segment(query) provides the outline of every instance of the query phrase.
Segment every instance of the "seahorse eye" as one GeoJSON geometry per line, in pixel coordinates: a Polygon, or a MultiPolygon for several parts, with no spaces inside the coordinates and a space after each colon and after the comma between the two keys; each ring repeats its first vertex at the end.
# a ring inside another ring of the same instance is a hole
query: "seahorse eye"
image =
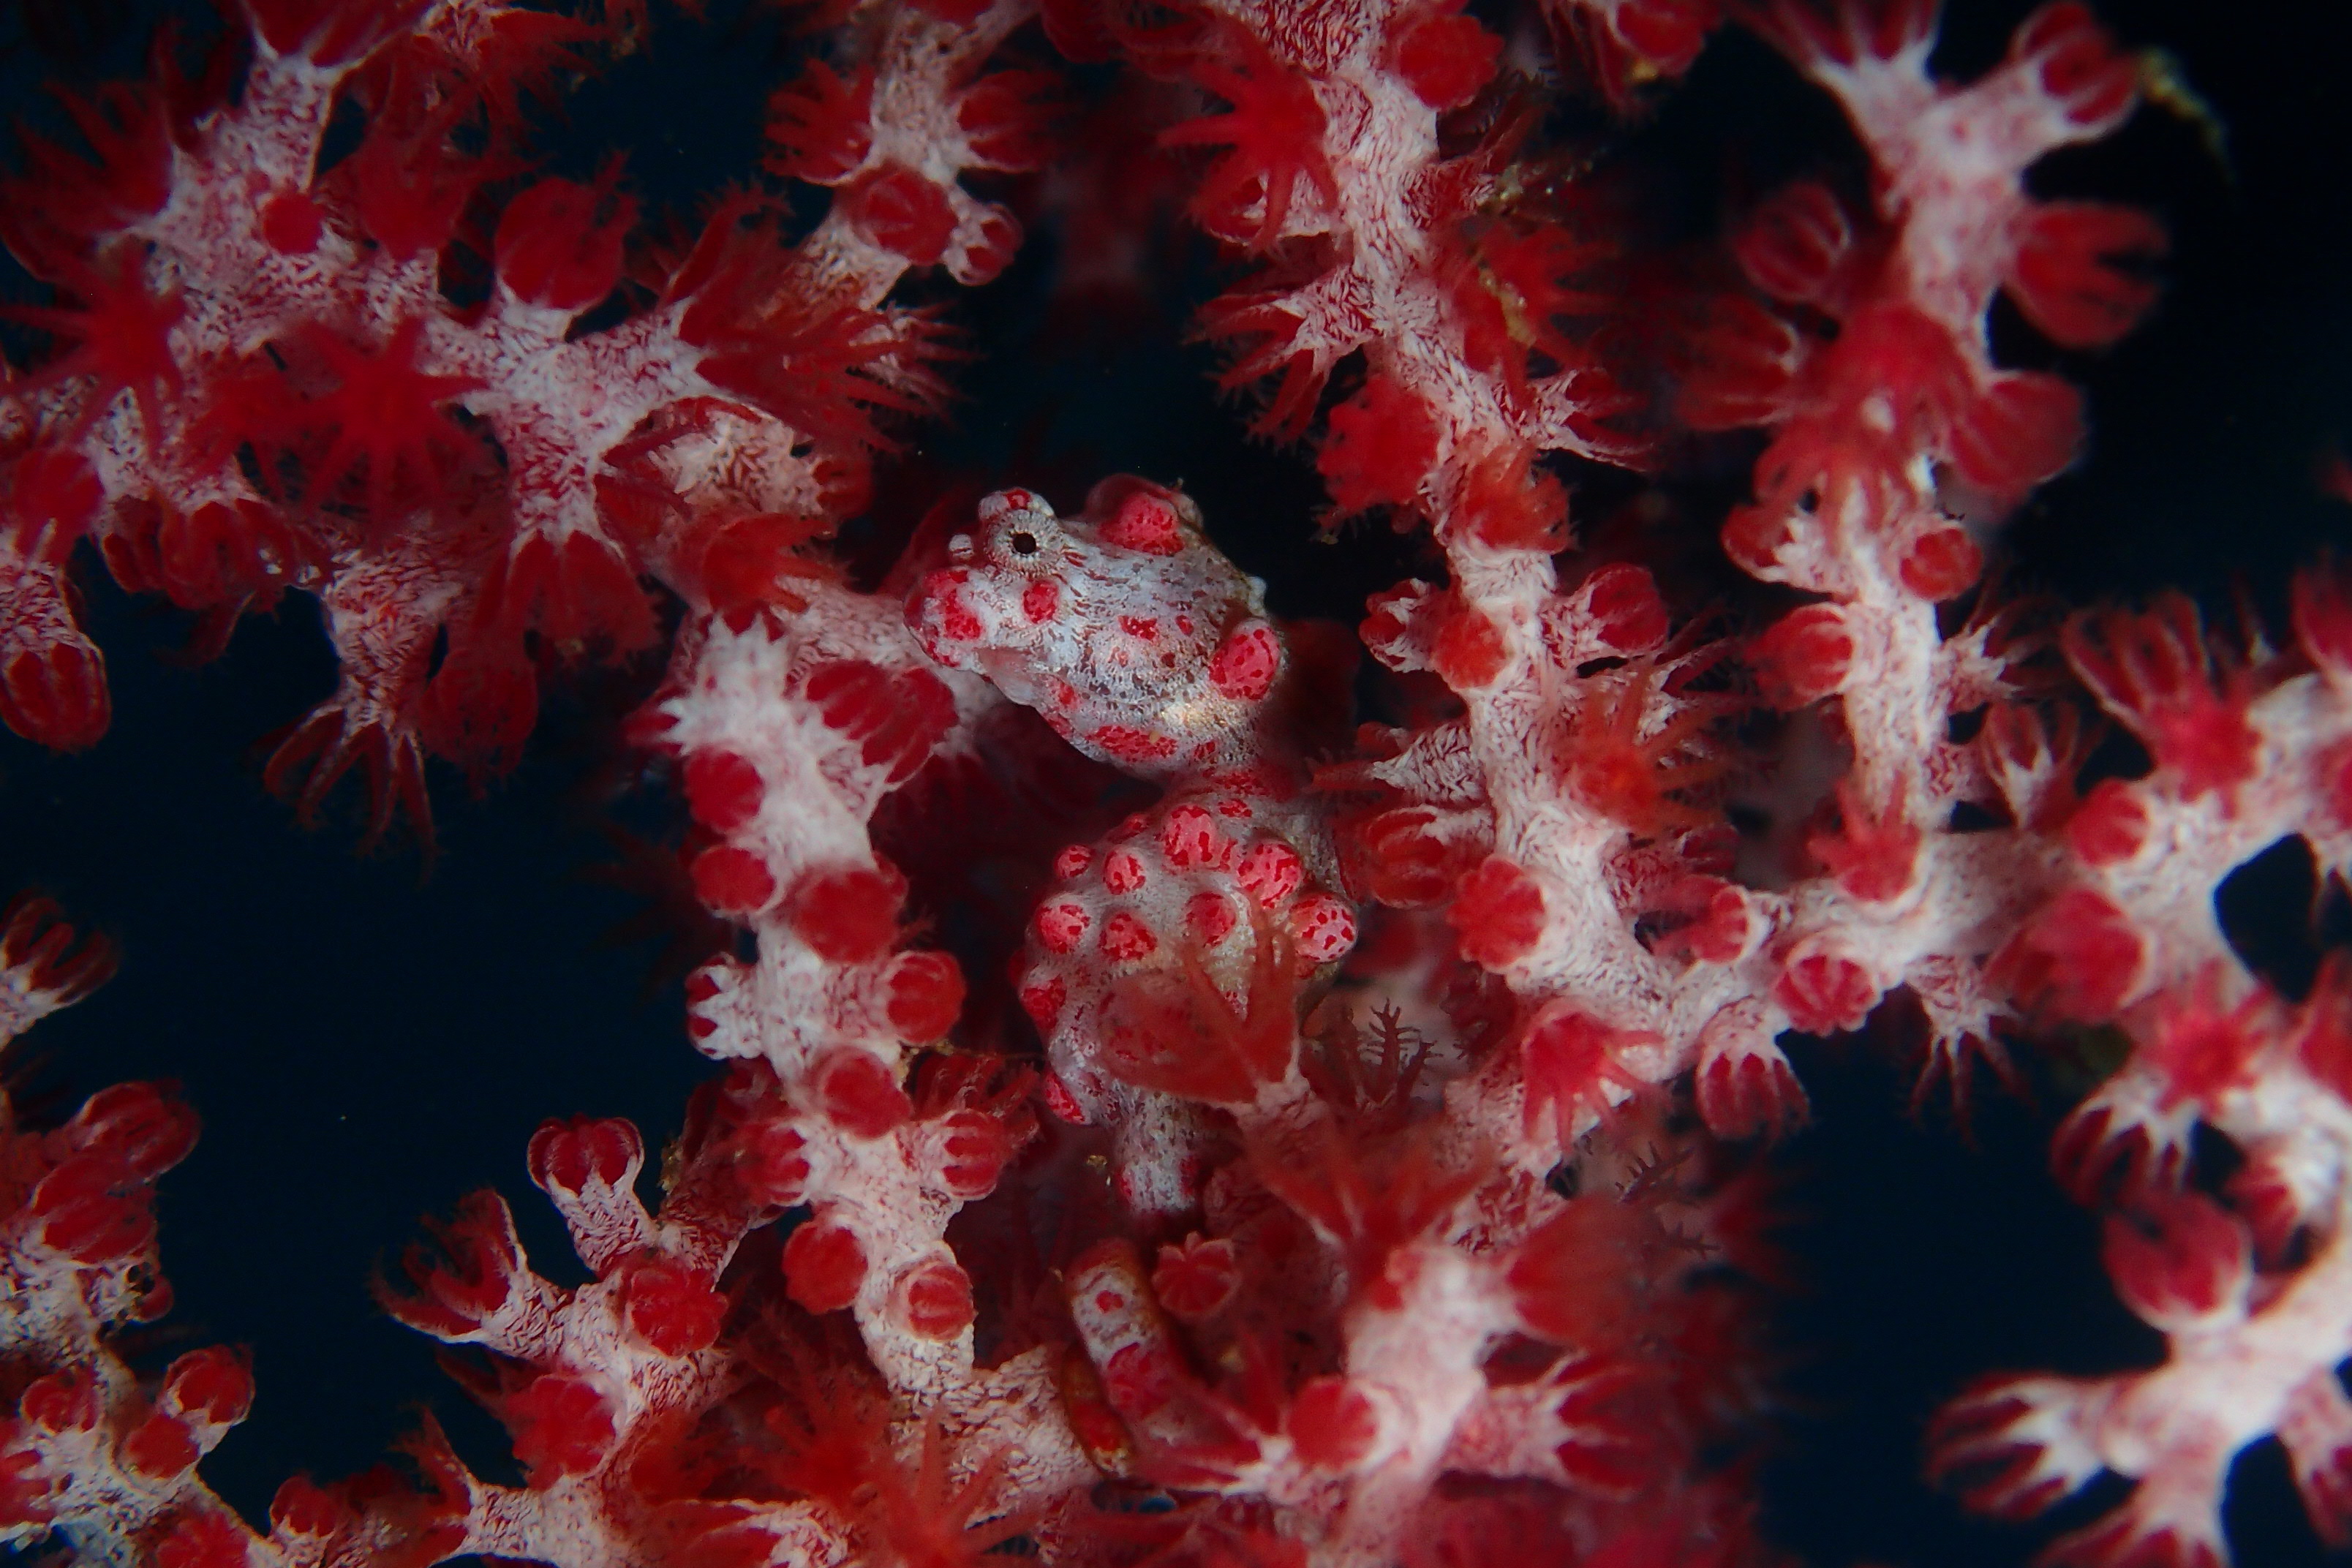
{"type": "Polygon", "coordinates": [[[1010,547],[1015,554],[1025,557],[1036,553],[1039,548],[1038,541],[1034,534],[1025,531],[1016,531],[1010,535],[1008,541],[1010,547]]]}

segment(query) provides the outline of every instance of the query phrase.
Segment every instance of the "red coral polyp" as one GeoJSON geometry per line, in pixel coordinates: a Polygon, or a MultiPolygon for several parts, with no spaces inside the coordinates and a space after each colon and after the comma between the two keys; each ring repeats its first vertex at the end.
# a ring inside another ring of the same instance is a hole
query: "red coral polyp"
{"type": "Polygon", "coordinates": [[[556,178],[541,179],[510,201],[502,214],[494,239],[493,258],[499,280],[514,297],[529,304],[577,312],[601,302],[620,281],[625,241],[635,220],[635,202],[615,189],[616,168],[592,187],[556,178]]]}
{"type": "Polygon", "coordinates": [[[1176,952],[1173,963],[1119,977],[1107,1011],[1103,1048],[1105,1066],[1129,1082],[1209,1103],[1246,1103],[1255,1099],[1262,1086],[1281,1080],[1290,1070],[1297,1037],[1294,1003],[1297,984],[1292,947],[1264,920],[1257,921],[1251,965],[1232,994],[1190,950],[1176,952]]]}
{"type": "Polygon", "coordinates": [[[1840,948],[1834,941],[1805,939],[1791,947],[1771,992],[1772,1000],[1784,1011],[1791,1026],[1807,1034],[1828,1035],[1860,1029],[1886,987],[1858,957],[1840,948]]]}
{"type": "Polygon", "coordinates": [[[2111,1216],[2106,1227],[2102,1258],[2120,1297],[2141,1320],[2168,1331],[2211,1327],[2242,1313],[2253,1278],[2251,1239],[2245,1226],[2210,1199],[2193,1193],[2156,1193],[2143,1199],[2139,1215],[2111,1216]]]}
{"type": "Polygon", "coordinates": [[[1554,1136],[1565,1143],[1586,1121],[1604,1116],[1618,1100],[1638,1090],[1642,1082],[1621,1060],[1623,1051],[1657,1045],[1659,1037],[1647,1030],[1621,1028],[1562,1002],[1547,1003],[1526,1025],[1520,1045],[1526,1088],[1524,1117],[1530,1137],[1539,1132],[1548,1115],[1554,1118],[1554,1136]]]}
{"type": "Polygon", "coordinates": [[[794,931],[820,956],[842,963],[863,962],[882,956],[898,939],[899,910],[906,893],[906,882],[894,868],[870,866],[811,874],[793,888],[787,914],[794,931]]]}
{"type": "Polygon", "coordinates": [[[742,919],[761,913],[775,903],[777,890],[774,876],[759,852],[733,845],[719,845],[701,851],[688,870],[696,897],[716,914],[742,919]]]}
{"type": "Polygon", "coordinates": [[[859,1138],[879,1138],[912,1115],[913,1104],[890,1068],[872,1053],[857,1047],[843,1046],[828,1050],[812,1066],[809,1086],[824,1113],[841,1130],[859,1138]]]}
{"type": "Polygon", "coordinates": [[[548,1121],[536,1131],[528,1147],[527,1166],[535,1184],[549,1193],[577,1196],[600,1187],[610,1191],[626,1186],[644,1162],[645,1142],[634,1124],[623,1119],[579,1116],[567,1121],[548,1121]]]}
{"type": "Polygon", "coordinates": [[[1456,931],[1463,958],[1491,971],[1503,971],[1532,952],[1544,931],[1546,902],[1541,884],[1522,868],[1504,856],[1492,855],[1459,879],[1445,918],[1456,931]]]}
{"type": "Polygon", "coordinates": [[[1706,733],[1717,716],[1711,705],[1695,699],[1658,698],[1668,671],[1646,658],[1592,678],[1554,752],[1555,766],[1565,794],[1583,808],[1645,836],[1697,826],[1710,820],[1709,814],[1685,795],[1719,778],[1727,763],[1709,752],[1706,733]]]}
{"type": "Polygon", "coordinates": [[[2246,716],[2252,686],[2236,662],[2209,644],[2194,604],[2178,593],[2162,595],[2147,612],[2078,616],[2065,628],[2063,647],[2078,674],[2108,710],[2129,725],[2191,798],[2218,791],[2225,796],[2254,776],[2258,764],[2261,740],[2246,716]]]}
{"type": "Polygon", "coordinates": [[[856,1300],[868,1268],[865,1248],[850,1227],[835,1220],[818,1216],[795,1228],[785,1246],[782,1260],[789,1298],[809,1312],[820,1314],[845,1309],[856,1300]]]}
{"type": "Polygon", "coordinates": [[[1390,376],[1374,374],[1354,396],[1332,408],[1328,417],[1328,432],[1316,459],[1332,500],[1345,514],[1362,511],[1380,506],[1412,507],[1436,458],[1440,429],[1421,395],[1390,376]]]}
{"type": "Polygon", "coordinates": [[[674,1259],[658,1256],[643,1258],[628,1268],[623,1279],[623,1316],[632,1332],[661,1355],[677,1358],[709,1347],[717,1341],[727,1310],[726,1299],[695,1270],[674,1259]]]}
{"type": "Polygon", "coordinates": [[[589,1382],[574,1376],[550,1373],[537,1378],[505,1400],[501,1413],[512,1435],[514,1456],[525,1468],[534,1487],[548,1487],[566,1476],[587,1474],[600,1467],[616,1436],[611,1407],[603,1394],[589,1382]]]}
{"type": "Polygon", "coordinates": [[[912,1044],[927,1044],[947,1036],[960,1016],[967,991],[961,971],[951,955],[929,951],[903,953],[893,960],[885,983],[887,988],[886,1016],[901,1039],[912,1044]]]}
{"type": "Polygon", "coordinates": [[[899,1309],[910,1331],[927,1340],[951,1340],[971,1325],[975,1313],[971,1280],[962,1268],[949,1260],[934,1259],[920,1265],[900,1282],[898,1291],[899,1309]]]}
{"type": "Polygon", "coordinates": [[[1201,86],[1226,100],[1231,109],[1161,132],[1164,146],[1222,146],[1231,149],[1213,162],[1193,200],[1193,211],[1203,226],[1219,237],[1263,251],[1285,233],[1302,184],[1328,202],[1337,202],[1337,189],[1324,150],[1325,116],[1308,79],[1289,63],[1277,58],[1252,29],[1230,22],[1215,29],[1211,53],[1206,50],[1192,72],[1201,86]]]}

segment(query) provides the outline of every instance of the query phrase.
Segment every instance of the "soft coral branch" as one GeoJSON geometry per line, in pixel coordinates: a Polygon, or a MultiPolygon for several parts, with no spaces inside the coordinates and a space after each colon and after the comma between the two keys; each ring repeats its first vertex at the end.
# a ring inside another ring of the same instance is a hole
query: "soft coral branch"
{"type": "MultiPolygon", "coordinates": [[[[2330,873],[2352,859],[2352,614],[2333,574],[2298,586],[2293,647],[2227,646],[2181,598],[2041,634],[1979,585],[1993,525],[2074,455],[2084,407],[2066,381],[1993,357],[1998,296],[2063,350],[2109,345],[2151,306],[2162,232],[2142,213],[2031,194],[2036,162],[2121,124],[2143,74],[2074,4],[2038,11],[1977,80],[1937,79],[1932,5],[1779,3],[1741,15],[1846,113],[1868,165],[1866,205],[1806,180],[1756,203],[1727,241],[1739,291],[1701,301],[1540,138],[1528,47],[1443,0],[1213,0],[1164,14],[1054,5],[1048,36],[1164,78],[1196,220],[1253,269],[1201,317],[1275,437],[1307,444],[1336,510],[1429,526],[1426,574],[1374,596],[1360,631],[1393,721],[1348,735],[1356,646],[1283,618],[1179,488],[1118,477],[1066,513],[1026,488],[938,507],[889,574],[827,554],[897,427],[939,410],[953,341],[908,277],[994,278],[1021,237],[998,177],[1051,172],[1054,73],[996,61],[1031,14],[1018,0],[839,8],[770,106],[768,171],[825,194],[736,193],[676,247],[641,245],[621,174],[522,181],[522,105],[644,24],[635,5],[573,18],[489,0],[257,0],[238,89],[77,105],[94,162],[37,145],[2,233],[50,287],[48,362],[0,387],[0,715],[55,745],[98,738],[106,692],[63,573],[85,536],[121,581],[203,615],[209,639],[293,589],[323,604],[343,679],[265,769],[305,816],[351,772],[369,780],[371,836],[423,807],[428,754],[496,772],[530,733],[541,669],[676,640],[629,731],[691,819],[676,880],[729,939],[688,981],[689,1037],[721,1067],[660,1159],[617,1118],[548,1122],[526,1158],[591,1278],[566,1288],[534,1268],[503,1198],[468,1196],[380,1293],[507,1430],[522,1485],[484,1479],[430,1426],[408,1448],[421,1479],[289,1484],[262,1538],[206,1493],[193,1468],[252,1397],[238,1355],[200,1351],[142,1380],[104,1336],[159,1310],[150,1189],[194,1135],[171,1096],[133,1085],[51,1131],[7,1130],[17,1337],[37,1363],[0,1439],[0,1500],[13,1540],[56,1529],[182,1568],[432,1562],[462,1552],[571,1564],[965,1563],[1018,1544],[1054,1563],[1279,1563],[1765,1561],[1736,1463],[1759,1410],[1769,1206],[1738,1141],[1795,1134],[1810,1109],[1782,1035],[1856,1030],[1907,992],[1928,1037],[1920,1091],[2037,1024],[2112,1025],[2129,1056],[2060,1131],[2061,1175],[2113,1215],[2105,1259],[2124,1302],[2167,1340],[2162,1365],[2092,1379],[2011,1378],[1962,1396],[1937,1427],[1936,1468],[1989,1510],[2032,1514],[2109,1471],[2134,1484],[2120,1507],[2055,1549],[2084,1563],[2219,1563],[2219,1494],[2235,1452],[2280,1435],[2323,1535],[2347,1531],[2347,971],[2290,1002],[2230,951],[2211,893],[2268,844],[2301,835],[2330,873]],[[1680,461],[1676,421],[1766,429],[1752,493],[1721,531],[1733,566],[1803,596],[1751,638],[1688,617],[1675,571],[1566,554],[1574,466],[1680,461]],[[2155,764],[2137,779],[2102,770],[2050,646],[2155,764]],[[2210,1135],[2243,1156],[2225,1183],[2190,1180],[2210,1135]],[[467,250],[488,261],[474,306],[451,300],[467,250]],[[1745,843],[1726,809],[1763,802],[1771,819],[1745,843]],[[1655,365],[1659,314],[1696,326],[1655,365]]],[[[1691,65],[1712,6],[1575,3],[1549,12],[1618,110],[1691,65]]],[[[31,904],[0,923],[9,1026],[73,998],[105,967],[31,904]]]]}

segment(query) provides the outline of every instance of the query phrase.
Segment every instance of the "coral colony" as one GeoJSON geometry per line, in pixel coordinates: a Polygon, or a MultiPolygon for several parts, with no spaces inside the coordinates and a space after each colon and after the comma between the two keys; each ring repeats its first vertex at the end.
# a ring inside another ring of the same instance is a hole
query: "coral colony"
{"type": "MultiPolygon", "coordinates": [[[[2113,1291],[2162,1339],[2161,1359],[2103,1378],[2009,1374],[1949,1393],[1923,1462],[1975,1509],[2022,1520],[2102,1483],[2049,1560],[2103,1568],[2220,1568],[2231,1462],[2274,1436],[2320,1539],[2352,1542],[2352,964],[2284,995],[2224,941],[2210,894],[2236,867],[2298,835],[2326,876],[2352,871],[2352,577],[2316,564],[2294,585],[2290,636],[2209,627],[2189,598],[2044,616],[1986,576],[1997,525],[2076,455],[2086,409],[2068,380],[1994,354],[1990,311],[2063,351],[2115,343],[2153,303],[2165,230],[2135,207],[2030,194],[2038,160],[2114,133],[2161,77],[2072,0],[2033,12],[1989,69],[1948,80],[1924,0],[1558,0],[1465,11],[1462,0],[844,0],[797,12],[758,176],[667,226],[642,215],[624,164],[574,182],[533,168],[541,105],[644,38],[642,5],[553,11],[502,0],[229,0],[212,37],[166,34],[145,79],[68,96],[56,132],[25,132],[0,197],[0,239],[36,280],[0,389],[0,717],[32,742],[87,749],[109,729],[109,679],[69,580],[92,567],[191,615],[201,654],[289,593],[319,605],[341,684],[282,739],[265,776],[306,815],[356,779],[371,838],[401,823],[430,847],[429,758],[488,780],[517,760],[548,679],[633,658],[662,671],[625,734],[692,813],[679,878],[735,935],[687,982],[688,1037],[718,1064],[664,1152],[625,1120],[548,1121],[527,1165],[593,1279],[568,1289],[533,1271],[503,1195],[476,1193],[404,1257],[381,1295],[505,1427],[519,1485],[483,1479],[425,1416],[399,1457],[357,1478],[289,1478],[261,1522],[239,1518],[199,1472],[257,1395],[245,1352],[210,1345],[139,1362],[133,1344],[171,1306],[152,1205],[198,1124],[170,1089],[134,1082],[5,1126],[0,1535],[21,1548],[168,1568],[428,1564],[468,1552],[579,1568],[1039,1563],[1256,1568],[1724,1565],[1787,1561],[1758,1522],[1755,1466],[1774,1418],[1775,1193],[1760,1156],[1808,1117],[1784,1041],[1912,1017],[1925,1089],[2104,1029],[2116,1062],[2057,1134],[2060,1177],[2103,1215],[2113,1291]],[[1221,250],[1227,286],[1192,321],[1258,434],[1311,460],[1328,499],[1319,518],[1209,519],[1169,475],[935,494],[891,566],[855,568],[835,539],[961,374],[952,285],[985,289],[1049,219],[1066,281],[1141,277],[1153,181],[1221,250]],[[1545,133],[1568,99],[1604,122],[1668,98],[1720,26],[1759,38],[1848,122],[1855,169],[1739,194],[1719,233],[1636,270],[1629,220],[1545,133]],[[1761,613],[1686,608],[1666,560],[1574,549],[1568,479],[1660,465],[1702,439],[1755,457],[1706,548],[1761,613]],[[1319,522],[1354,542],[1393,526],[1424,563],[1339,626],[1284,623],[1213,534],[1319,522]],[[956,867],[896,848],[940,813],[986,822],[1030,869],[998,920],[941,923],[956,867]],[[1729,804],[1761,777],[1792,805],[1743,834],[1729,804]],[[2099,734],[2137,741],[2135,763],[2095,763],[2099,734]]],[[[113,955],[29,895],[0,930],[9,1036],[99,984],[113,955]]]]}

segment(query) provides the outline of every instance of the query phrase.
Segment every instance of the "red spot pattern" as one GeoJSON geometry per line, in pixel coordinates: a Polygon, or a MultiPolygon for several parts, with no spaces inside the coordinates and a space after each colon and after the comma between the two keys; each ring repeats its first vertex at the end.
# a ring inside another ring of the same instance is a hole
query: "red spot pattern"
{"type": "Polygon", "coordinates": [[[1242,888],[1255,898],[1261,908],[1272,909],[1294,894],[1304,879],[1304,864],[1297,851],[1288,845],[1276,840],[1264,840],[1252,846],[1242,857],[1236,868],[1236,879],[1242,888]]]}
{"type": "Polygon", "coordinates": [[[1100,529],[1100,536],[1107,543],[1152,555],[1174,555],[1182,549],[1182,536],[1174,505],[1159,496],[1139,490],[1128,496],[1109,521],[1100,529]]]}
{"type": "Polygon", "coordinates": [[[1147,956],[1158,949],[1158,941],[1149,927],[1129,910],[1116,910],[1105,921],[1099,944],[1104,954],[1114,961],[1131,962],[1147,956]]]}
{"type": "Polygon", "coordinates": [[[1178,741],[1172,736],[1153,733],[1128,725],[1112,724],[1098,727],[1087,737],[1092,743],[1115,760],[1133,763],[1148,763],[1165,760],[1174,755],[1178,747],[1178,741]]]}
{"type": "Polygon", "coordinates": [[[1268,694],[1280,669],[1282,648],[1271,627],[1257,621],[1234,629],[1221,645],[1212,659],[1209,671],[1212,682],[1224,696],[1239,701],[1255,701],[1268,694]]]}

